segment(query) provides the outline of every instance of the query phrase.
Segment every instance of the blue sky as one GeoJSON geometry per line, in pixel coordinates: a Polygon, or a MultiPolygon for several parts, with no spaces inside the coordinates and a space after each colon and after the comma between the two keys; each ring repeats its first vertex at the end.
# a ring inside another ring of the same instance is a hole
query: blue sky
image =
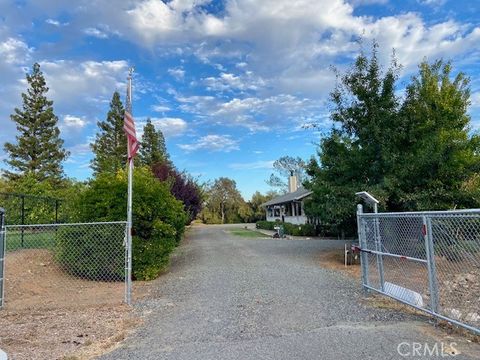
{"type": "MultiPolygon", "coordinates": [[[[96,122],[105,118],[113,91],[117,90],[124,94],[128,66],[135,66],[133,111],[139,131],[148,116],[165,133],[169,153],[176,165],[204,181],[221,176],[232,177],[247,200],[255,190],[268,191],[265,181],[270,174],[273,161],[284,155],[298,156],[307,159],[314,154],[321,134],[330,128],[328,94],[336,83],[330,65],[343,69],[359,53],[358,38],[363,37],[367,45],[374,38],[380,43],[380,58],[386,63],[393,47],[403,67],[401,85],[412,75],[421,59],[453,59],[456,71],[464,71],[471,77],[472,103],[470,110],[474,131],[480,124],[480,2],[471,0],[408,0],[400,1],[378,0],[232,0],[220,1],[198,0],[130,0],[62,1],[54,0],[18,1],[0,0],[0,123],[0,143],[14,140],[15,128],[9,117],[14,108],[21,105],[21,92],[25,90],[24,76],[34,62],[39,62],[46,77],[65,144],[72,154],[64,166],[68,176],[83,180],[90,176],[89,162],[92,156],[89,145],[97,130],[96,122]],[[321,125],[318,131],[304,129],[303,125],[313,121],[321,125]]],[[[6,158],[2,146],[0,160],[6,158]]]]}

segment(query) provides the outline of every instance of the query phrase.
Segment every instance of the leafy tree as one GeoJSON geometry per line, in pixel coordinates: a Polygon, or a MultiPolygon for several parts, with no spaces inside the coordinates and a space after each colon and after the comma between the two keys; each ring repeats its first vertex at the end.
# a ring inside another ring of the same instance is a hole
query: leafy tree
{"type": "Polygon", "coordinates": [[[239,209],[245,205],[245,202],[237,188],[234,180],[225,177],[217,178],[212,185],[207,188],[205,205],[202,214],[203,222],[212,223],[231,223],[241,221],[239,214],[239,209]]]}
{"type": "Polygon", "coordinates": [[[4,174],[9,180],[14,180],[31,174],[37,182],[47,180],[53,183],[59,183],[64,176],[62,162],[70,155],[63,147],[64,142],[60,137],[60,131],[57,125],[58,119],[53,110],[53,101],[47,99],[46,95],[48,88],[39,64],[35,62],[31,73],[26,75],[28,86],[27,93],[22,93],[23,104],[22,109],[16,108],[10,119],[16,123],[16,128],[19,133],[16,137],[16,144],[6,142],[4,148],[9,158],[5,161],[14,171],[6,170],[4,174]]]}
{"type": "Polygon", "coordinates": [[[469,80],[463,72],[452,76],[452,63],[439,60],[429,64],[424,61],[419,66],[419,73],[413,77],[406,89],[406,95],[399,114],[396,134],[390,138],[395,148],[395,156],[391,158],[391,172],[388,177],[389,207],[394,210],[430,210],[463,207],[475,207],[479,204],[466,189],[465,184],[478,175],[480,168],[480,137],[476,134],[470,135],[470,117],[467,112],[470,101],[469,80]]]}
{"type": "Polygon", "coordinates": [[[272,173],[266,183],[270,186],[278,189],[282,192],[288,192],[288,181],[287,181],[290,176],[292,171],[297,175],[299,184],[301,184],[304,179],[305,175],[305,169],[306,165],[304,161],[299,157],[283,156],[274,162],[273,166],[275,173],[272,173]]]}
{"type": "Polygon", "coordinates": [[[370,58],[363,52],[359,55],[351,68],[343,75],[337,74],[337,85],[330,95],[333,108],[331,116],[334,124],[331,134],[321,140],[318,153],[320,163],[313,158],[308,166],[307,173],[313,178],[305,184],[314,192],[310,200],[306,205],[306,213],[311,216],[320,218],[324,225],[329,227],[328,231],[342,231],[346,229],[353,234],[354,228],[355,201],[354,192],[361,190],[375,190],[377,196],[381,193],[390,164],[391,145],[391,137],[396,131],[396,118],[398,111],[398,100],[395,94],[395,82],[398,77],[399,67],[394,57],[389,68],[383,72],[378,62],[378,46],[374,42],[370,58]]]}
{"type": "Polygon", "coordinates": [[[156,130],[150,119],[148,119],[144,129],[139,152],[139,157],[142,165],[151,166],[155,164],[163,162],[168,159],[168,155],[165,143],[165,139],[161,130],[156,130]]]}
{"type": "Polygon", "coordinates": [[[120,98],[120,94],[115,90],[110,104],[110,108],[105,121],[97,122],[100,130],[97,134],[94,143],[90,145],[95,156],[92,162],[92,167],[96,175],[103,172],[115,173],[126,166],[127,158],[127,140],[123,129],[124,119],[124,108],[120,98]]]}
{"type": "Polygon", "coordinates": [[[162,162],[153,166],[153,174],[159,180],[168,182],[170,185],[171,192],[176,199],[183,202],[185,211],[187,214],[187,223],[189,223],[195,219],[202,209],[203,197],[203,193],[201,188],[193,178],[185,172],[180,172],[169,162],[162,162]]]}
{"type": "Polygon", "coordinates": [[[279,195],[277,193],[271,190],[264,195],[257,191],[252,195],[251,200],[247,203],[251,211],[251,215],[248,220],[245,220],[245,222],[256,222],[260,220],[264,220],[266,216],[265,207],[264,209],[261,205],[279,195]]]}

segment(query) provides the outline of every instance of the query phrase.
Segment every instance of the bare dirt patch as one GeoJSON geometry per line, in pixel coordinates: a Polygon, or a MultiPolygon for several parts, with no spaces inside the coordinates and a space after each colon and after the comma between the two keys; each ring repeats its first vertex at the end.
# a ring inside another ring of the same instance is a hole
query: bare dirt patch
{"type": "MultiPolygon", "coordinates": [[[[124,296],[124,282],[98,282],[73,278],[57,267],[50,251],[41,249],[27,249],[10,253],[6,256],[5,308],[0,311],[0,347],[13,359],[88,359],[115,348],[125,337],[131,329],[141,321],[129,306],[122,304],[124,296]]],[[[144,297],[149,293],[151,285],[137,281],[134,285],[134,298],[144,297]]]]}

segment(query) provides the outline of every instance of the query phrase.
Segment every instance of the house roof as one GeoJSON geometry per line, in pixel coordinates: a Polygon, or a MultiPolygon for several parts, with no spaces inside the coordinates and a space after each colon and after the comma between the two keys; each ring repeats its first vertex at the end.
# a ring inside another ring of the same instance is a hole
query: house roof
{"type": "Polygon", "coordinates": [[[312,193],[313,192],[302,187],[301,187],[294,192],[288,193],[275,198],[262,204],[262,206],[266,206],[280,204],[289,202],[293,201],[297,201],[302,199],[312,193]]]}

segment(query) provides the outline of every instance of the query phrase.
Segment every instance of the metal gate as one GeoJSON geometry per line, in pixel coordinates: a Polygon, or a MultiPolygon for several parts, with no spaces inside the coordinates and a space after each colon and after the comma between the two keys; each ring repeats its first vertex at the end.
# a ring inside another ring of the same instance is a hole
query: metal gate
{"type": "Polygon", "coordinates": [[[364,213],[360,204],[357,215],[359,242],[361,252],[362,278],[363,287],[388,296],[439,318],[463,327],[480,334],[480,258],[480,210],[468,210],[437,212],[371,213],[364,213]]]}
{"type": "Polygon", "coordinates": [[[4,219],[4,215],[5,213],[3,208],[0,208],[0,310],[3,306],[4,298],[4,286],[5,258],[5,252],[6,248],[5,243],[5,234],[4,219]]]}

